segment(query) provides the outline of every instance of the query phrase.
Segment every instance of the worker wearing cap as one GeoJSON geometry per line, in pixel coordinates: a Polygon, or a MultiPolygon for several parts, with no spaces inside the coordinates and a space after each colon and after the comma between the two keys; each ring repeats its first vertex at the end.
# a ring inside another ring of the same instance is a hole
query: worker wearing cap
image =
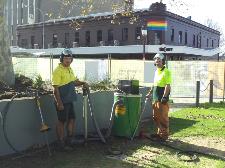
{"type": "Polygon", "coordinates": [[[154,82],[153,89],[146,95],[149,96],[152,94],[152,98],[153,118],[155,124],[157,128],[157,133],[151,135],[151,138],[153,138],[157,140],[164,140],[168,139],[169,133],[169,116],[168,118],[169,107],[168,102],[171,89],[170,85],[171,83],[171,73],[165,66],[165,59],[163,54],[159,53],[154,56],[153,61],[154,59],[154,64],[157,68],[154,75],[154,82]]]}
{"type": "Polygon", "coordinates": [[[78,80],[74,74],[74,73],[70,65],[72,63],[73,59],[72,53],[70,49],[67,48],[62,51],[60,58],[60,62],[56,68],[53,72],[52,79],[53,91],[55,102],[57,112],[58,120],[56,127],[56,131],[58,138],[59,142],[59,146],[61,149],[65,149],[65,147],[72,144],[71,141],[73,138],[74,133],[75,117],[73,102],[76,101],[76,97],[75,86],[78,86],[83,85],[83,87],[88,87],[87,83],[78,80]],[[64,129],[66,123],[67,125],[67,138],[64,138],[64,129]],[[65,143],[65,141],[67,142],[69,143],[65,143]]]}

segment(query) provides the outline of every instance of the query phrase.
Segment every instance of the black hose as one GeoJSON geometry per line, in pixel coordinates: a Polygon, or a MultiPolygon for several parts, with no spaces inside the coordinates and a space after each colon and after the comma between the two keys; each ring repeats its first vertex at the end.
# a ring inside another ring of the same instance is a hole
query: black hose
{"type": "Polygon", "coordinates": [[[131,140],[133,140],[135,136],[138,129],[139,125],[141,121],[142,116],[145,111],[147,103],[147,102],[149,99],[149,97],[146,97],[144,104],[141,109],[141,113],[140,113],[138,121],[134,131],[132,135],[131,140]]]}
{"type": "Polygon", "coordinates": [[[126,106],[127,110],[126,111],[128,115],[128,119],[129,125],[130,135],[132,135],[131,123],[130,119],[130,115],[129,104],[130,106],[127,95],[125,92],[125,97],[124,98],[126,99],[127,107],[126,106]]]}
{"type": "Polygon", "coordinates": [[[90,91],[88,87],[87,89],[87,94],[88,102],[92,118],[93,121],[97,132],[100,138],[103,143],[106,143],[106,141],[103,135],[102,134],[100,129],[99,128],[98,124],[96,120],[95,115],[93,111],[93,107],[90,97],[90,91]]]}
{"type": "Polygon", "coordinates": [[[109,125],[106,133],[105,138],[109,138],[109,137],[111,134],[113,124],[115,115],[115,111],[116,107],[120,102],[120,100],[119,100],[115,102],[114,103],[112,107],[112,112],[111,110],[109,125]]]}
{"type": "Polygon", "coordinates": [[[10,100],[10,102],[9,100],[3,110],[3,133],[6,141],[10,148],[15,152],[19,154],[23,154],[23,153],[15,148],[10,141],[8,137],[7,131],[6,128],[7,115],[9,111],[9,109],[13,101],[18,95],[18,93],[16,93],[10,100]]]}
{"type": "Polygon", "coordinates": [[[117,105],[121,103],[121,100],[119,100],[115,102],[114,103],[112,107],[112,110],[110,116],[109,125],[107,129],[107,131],[105,135],[106,136],[103,136],[100,130],[96,120],[95,117],[93,110],[93,106],[90,98],[90,90],[88,89],[83,89],[83,95],[87,95],[88,99],[88,102],[91,114],[93,118],[94,123],[97,131],[99,135],[101,140],[102,140],[102,142],[106,143],[105,139],[106,137],[106,139],[110,137],[111,133],[114,120],[115,114],[115,109],[117,105]]]}

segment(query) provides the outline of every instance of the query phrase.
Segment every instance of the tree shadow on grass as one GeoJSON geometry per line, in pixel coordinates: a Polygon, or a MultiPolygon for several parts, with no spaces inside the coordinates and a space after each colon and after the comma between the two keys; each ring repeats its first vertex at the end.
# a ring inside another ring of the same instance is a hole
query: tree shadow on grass
{"type": "MultiPolygon", "coordinates": [[[[164,144],[169,147],[173,149],[182,151],[187,152],[193,152],[193,153],[216,159],[223,159],[221,160],[225,161],[225,151],[223,150],[218,149],[206,146],[201,145],[203,144],[198,144],[198,145],[182,141],[183,140],[177,139],[171,139],[167,141],[169,142],[165,142],[164,144]]],[[[204,137],[199,137],[203,139],[201,140],[204,141],[204,137]]],[[[195,141],[193,138],[193,142],[195,141]]]]}
{"type": "Polygon", "coordinates": [[[178,118],[170,117],[169,119],[169,123],[170,135],[174,134],[183,130],[192,126],[198,122],[198,121],[187,119],[178,118]]]}
{"type": "MultiPolygon", "coordinates": [[[[174,134],[183,130],[192,126],[198,122],[198,121],[187,119],[178,118],[170,117],[169,119],[169,123],[170,135],[174,134]]],[[[148,132],[152,134],[152,133],[156,133],[156,128],[153,120],[151,118],[148,122],[142,123],[141,129],[145,132],[148,132]]]]}
{"type": "MultiPolygon", "coordinates": [[[[205,155],[208,157],[211,156],[211,158],[219,158],[223,160],[225,160],[225,151],[221,149],[205,146],[204,146],[200,143],[194,144],[194,137],[192,142],[191,140],[190,143],[186,142],[183,141],[181,136],[179,139],[170,138],[169,141],[168,141],[164,143],[154,142],[154,143],[159,145],[163,145],[170,148],[171,145],[171,148],[177,151],[181,150],[182,151],[194,151],[194,153],[205,155]],[[209,154],[211,155],[206,155],[209,154]]],[[[183,130],[191,127],[197,123],[198,123],[198,121],[187,119],[180,118],[170,117],[170,135],[180,132],[183,130]]],[[[144,128],[146,133],[146,127],[149,132],[150,133],[154,133],[155,129],[155,127],[152,119],[150,122],[144,124],[144,128]]],[[[201,140],[204,141],[204,137],[198,137],[203,139],[201,140]]],[[[198,139],[199,138],[195,136],[195,138],[196,138],[198,139]]]]}

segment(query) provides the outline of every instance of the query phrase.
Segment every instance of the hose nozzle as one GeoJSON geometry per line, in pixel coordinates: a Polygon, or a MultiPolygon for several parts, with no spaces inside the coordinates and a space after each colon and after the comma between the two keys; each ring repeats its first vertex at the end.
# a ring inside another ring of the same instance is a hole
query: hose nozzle
{"type": "Polygon", "coordinates": [[[47,127],[49,126],[44,123],[41,124],[40,132],[45,132],[50,130],[50,127],[47,127]]]}

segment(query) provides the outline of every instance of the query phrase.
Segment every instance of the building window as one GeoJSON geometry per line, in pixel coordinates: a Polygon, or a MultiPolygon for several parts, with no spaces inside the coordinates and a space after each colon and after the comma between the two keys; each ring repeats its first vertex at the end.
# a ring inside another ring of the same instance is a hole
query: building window
{"type": "Polygon", "coordinates": [[[135,38],[136,40],[140,40],[141,38],[141,27],[137,27],[135,31],[135,38]]]}
{"type": "Polygon", "coordinates": [[[195,40],[196,42],[196,38],[194,34],[193,36],[193,46],[194,48],[196,44],[195,40]]]}
{"type": "Polygon", "coordinates": [[[58,35],[57,34],[53,34],[53,40],[52,44],[55,49],[58,45],[58,35]]]}
{"type": "Polygon", "coordinates": [[[161,44],[161,36],[160,32],[155,32],[154,39],[154,44],[157,45],[161,44]]]}
{"type": "Polygon", "coordinates": [[[14,26],[12,24],[11,26],[11,33],[10,31],[11,37],[11,44],[12,46],[14,42],[13,33],[14,26]]]}
{"type": "Polygon", "coordinates": [[[69,33],[65,33],[65,47],[69,47],[69,33]]]}
{"type": "Polygon", "coordinates": [[[214,46],[214,40],[212,40],[212,49],[214,46]]]}
{"type": "Polygon", "coordinates": [[[187,37],[187,32],[185,32],[185,45],[187,45],[187,39],[188,35],[187,37]]]}
{"type": "Polygon", "coordinates": [[[207,49],[209,46],[209,39],[207,37],[207,49]]]}
{"type": "Polygon", "coordinates": [[[31,47],[33,50],[35,41],[35,36],[31,36],[31,47]]]}
{"type": "Polygon", "coordinates": [[[79,32],[75,32],[75,42],[79,43],[79,32]]]}
{"type": "Polygon", "coordinates": [[[27,40],[28,39],[22,39],[21,42],[21,47],[23,48],[27,48],[28,43],[27,40]]]}
{"type": "Polygon", "coordinates": [[[108,41],[111,42],[114,40],[114,33],[112,29],[109,29],[108,32],[108,41]]]}
{"type": "Polygon", "coordinates": [[[103,41],[102,40],[102,30],[98,30],[97,33],[97,42],[103,41]]]}
{"type": "Polygon", "coordinates": [[[21,35],[19,34],[17,34],[17,46],[20,46],[20,41],[21,35]]]}
{"type": "Polygon", "coordinates": [[[197,49],[199,46],[199,35],[197,35],[197,49]]]}
{"type": "Polygon", "coordinates": [[[182,44],[182,31],[179,31],[178,42],[180,44],[182,44]]]}
{"type": "Polygon", "coordinates": [[[34,19],[34,0],[31,0],[29,1],[27,6],[29,14],[28,12],[27,14],[28,18],[27,23],[30,24],[34,23],[35,19],[34,21],[35,17],[34,19]]]}
{"type": "Polygon", "coordinates": [[[171,29],[171,42],[174,42],[174,29],[171,29]]]}
{"type": "Polygon", "coordinates": [[[122,39],[123,41],[127,41],[128,39],[128,28],[123,28],[122,31],[122,39]]]}
{"type": "Polygon", "coordinates": [[[90,31],[86,31],[85,34],[85,38],[86,46],[90,46],[90,31]]]}
{"type": "Polygon", "coordinates": [[[21,0],[21,10],[20,14],[21,12],[20,19],[22,25],[24,22],[23,16],[24,14],[24,4],[23,0],[21,0]]]}
{"type": "Polygon", "coordinates": [[[201,36],[201,32],[200,32],[197,37],[198,41],[197,39],[197,47],[200,48],[201,48],[201,38],[202,40],[201,36]]]}

